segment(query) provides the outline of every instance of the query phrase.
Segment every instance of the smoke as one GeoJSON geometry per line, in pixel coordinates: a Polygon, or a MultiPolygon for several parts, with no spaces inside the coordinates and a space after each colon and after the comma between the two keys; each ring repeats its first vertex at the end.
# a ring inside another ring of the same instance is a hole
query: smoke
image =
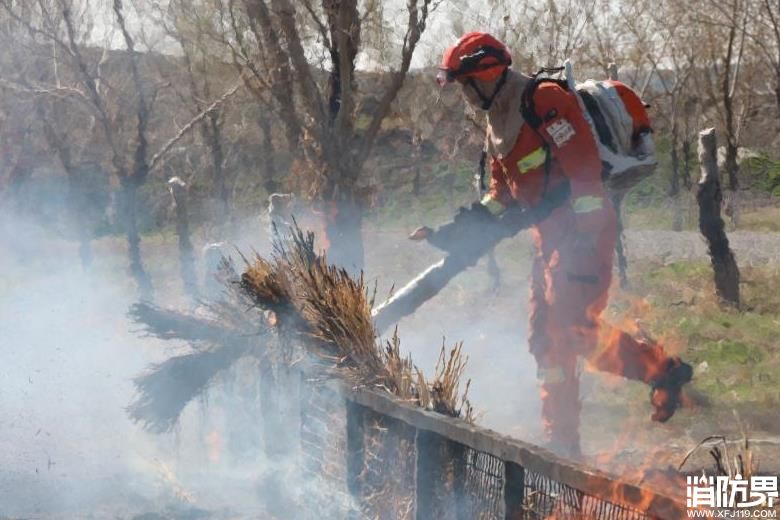
{"type": "MultiPolygon", "coordinates": [[[[154,435],[130,421],[125,409],[135,396],[132,379],[170,356],[191,351],[185,343],[143,336],[126,315],[137,294],[126,267],[125,240],[113,235],[93,242],[94,262],[88,273],[79,263],[78,244],[42,227],[40,223],[3,211],[0,220],[0,368],[0,518],[286,518],[285,512],[304,495],[332,505],[333,511],[322,509],[324,516],[336,518],[351,505],[345,495],[335,502],[315,474],[301,474],[298,456],[279,449],[297,435],[294,428],[269,431],[261,419],[257,360],[246,357],[217,377],[201,397],[187,405],[173,433],[154,435]]],[[[187,309],[179,275],[175,239],[147,236],[142,243],[144,258],[157,290],[158,304],[187,309]]],[[[239,250],[268,252],[266,225],[259,218],[246,222],[235,245],[239,250]]],[[[292,394],[280,403],[285,416],[294,417],[297,395],[286,382],[279,394],[292,394]]]]}
{"type": "MultiPolygon", "coordinates": [[[[195,518],[207,511],[213,517],[279,513],[302,496],[327,496],[321,482],[300,473],[297,460],[284,455],[266,458],[264,442],[284,444],[293,432],[264,432],[259,410],[260,392],[252,359],[245,359],[218,377],[203,397],[187,406],[173,434],[151,435],[129,420],[124,408],[134,399],[132,378],[172,355],[189,351],[188,345],[141,336],[125,315],[136,294],[127,272],[124,239],[116,236],[94,241],[95,260],[89,273],[80,268],[77,243],[62,239],[29,220],[4,213],[0,233],[0,389],[0,517],[69,518],[85,516],[131,518],[148,513],[164,517],[195,518]]],[[[470,358],[466,376],[472,379],[470,395],[482,425],[528,440],[538,439],[539,411],[534,362],[525,343],[528,243],[517,240],[498,249],[499,265],[504,268],[504,285],[495,293],[484,262],[460,276],[436,298],[399,324],[403,349],[412,354],[416,364],[429,372],[435,364],[443,339],[448,347],[461,339],[470,358]]],[[[376,279],[381,296],[394,284],[400,285],[442,254],[425,245],[406,242],[406,230],[388,228],[367,239],[367,275],[376,279]]],[[[141,244],[161,304],[186,307],[178,271],[175,243],[151,236],[141,244]]],[[[236,242],[239,249],[268,251],[267,228],[259,218],[246,222],[236,242]]],[[[350,506],[344,497],[332,507],[342,511],[350,506]]]]}
{"type": "MultiPolygon", "coordinates": [[[[528,278],[531,260],[531,243],[524,234],[500,245],[495,252],[501,275],[501,286],[496,289],[490,276],[487,258],[483,258],[477,265],[456,277],[441,293],[418,309],[417,313],[399,322],[399,329],[402,348],[411,353],[416,364],[426,369],[434,366],[442,340],[448,349],[456,342],[464,341],[464,354],[470,356],[464,377],[472,380],[469,395],[481,425],[532,442],[541,441],[539,392],[536,383],[536,361],[527,349],[527,322],[528,278]]],[[[390,266],[386,255],[372,254],[373,247],[368,247],[367,272],[376,277],[379,295],[387,294],[392,284],[402,285],[427,266],[442,257],[443,253],[425,244],[406,241],[407,230],[388,229],[376,240],[385,242],[384,249],[392,247],[397,255],[390,266]]]]}
{"type": "MultiPolygon", "coordinates": [[[[260,506],[255,485],[270,466],[262,461],[243,463],[225,453],[241,443],[224,431],[256,432],[255,418],[240,407],[241,391],[227,391],[223,382],[217,382],[203,401],[187,408],[177,434],[157,436],[146,433],[130,421],[124,409],[135,395],[131,378],[188,346],[139,336],[125,315],[134,298],[134,288],[126,271],[125,244],[119,236],[95,242],[96,257],[91,273],[81,270],[76,243],[62,240],[30,221],[4,212],[0,219],[0,417],[0,518],[77,518],[92,514],[96,518],[131,518],[151,511],[185,517],[199,510],[226,511],[235,504],[242,504],[242,514],[251,514],[260,506]]],[[[164,253],[152,239],[142,247],[151,255],[152,273],[163,295],[175,295],[166,303],[184,305],[174,262],[165,250],[166,262],[154,257],[164,253]]],[[[249,440],[242,440],[244,453],[256,451],[249,440]]],[[[235,373],[224,376],[224,380],[235,379],[235,373]]]]}

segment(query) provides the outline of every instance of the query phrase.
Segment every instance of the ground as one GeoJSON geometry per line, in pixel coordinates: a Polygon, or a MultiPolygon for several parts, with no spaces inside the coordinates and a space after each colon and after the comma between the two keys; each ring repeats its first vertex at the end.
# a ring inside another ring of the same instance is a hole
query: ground
{"type": "MultiPolygon", "coordinates": [[[[133,289],[124,273],[123,242],[111,237],[95,243],[96,266],[91,277],[79,273],[75,245],[46,235],[24,254],[0,258],[0,337],[13,349],[0,349],[0,517],[73,518],[85,511],[111,511],[115,518],[156,518],[177,506],[179,517],[197,518],[201,507],[228,514],[228,488],[238,493],[242,484],[206,456],[192,460],[192,444],[208,439],[210,421],[229,421],[230,412],[213,397],[210,406],[190,405],[177,435],[151,436],[129,422],[123,410],[132,397],[131,378],[150,363],[169,356],[171,347],[138,335],[124,317],[133,289]],[[181,500],[188,492],[197,496],[195,501],[181,500]],[[229,483],[215,491],[214,481],[229,483]]],[[[641,464],[658,468],[678,464],[685,452],[706,436],[719,433],[737,437],[742,425],[755,443],[764,469],[777,468],[780,427],[777,411],[780,353],[774,349],[780,328],[780,234],[748,230],[730,234],[743,274],[743,310],[724,310],[713,300],[709,268],[701,239],[693,232],[628,230],[631,290],[613,290],[610,318],[619,322],[637,317],[650,334],[662,340],[697,367],[689,405],[664,426],[649,422],[648,390],[641,385],[586,372],[582,382],[584,400],[583,427],[584,449],[589,462],[618,473],[641,464]]],[[[527,236],[502,244],[495,253],[504,278],[500,290],[494,290],[483,263],[459,277],[438,297],[399,324],[403,347],[413,354],[416,363],[430,372],[441,345],[464,341],[469,358],[470,395],[482,425],[533,442],[540,441],[539,406],[533,358],[527,352],[525,321],[530,246],[527,236]]],[[[426,244],[409,243],[405,237],[420,220],[411,215],[406,223],[378,228],[374,220],[366,225],[367,275],[380,297],[441,256],[426,244]]],[[[161,303],[183,306],[177,268],[175,238],[168,233],[146,236],[142,248],[161,303]]],[[[266,248],[264,225],[252,220],[239,247],[266,248]]]]}
{"type": "MultiPolygon", "coordinates": [[[[780,362],[776,339],[780,333],[780,300],[776,288],[780,287],[780,234],[747,229],[728,234],[742,271],[742,310],[726,309],[716,303],[705,243],[697,232],[631,229],[625,234],[630,263],[628,291],[613,287],[608,313],[610,321],[620,324],[640,319],[642,328],[695,366],[695,379],[690,389],[689,405],[663,426],[650,421],[649,389],[643,385],[585,371],[582,382],[584,402],[582,428],[585,453],[591,462],[621,474],[637,466],[676,467],[691,448],[709,435],[722,434],[738,440],[746,430],[760,456],[763,470],[780,473],[780,417],[776,412],[780,399],[777,384],[780,362]]],[[[540,442],[539,414],[534,361],[527,351],[525,324],[530,245],[526,237],[500,245],[496,255],[504,279],[500,291],[493,291],[484,263],[459,277],[437,298],[400,323],[402,341],[422,366],[430,366],[442,336],[449,342],[464,340],[470,359],[471,394],[483,425],[528,440],[540,442]]],[[[369,250],[369,267],[382,264],[382,274],[400,284],[440,255],[423,244],[410,245],[388,238],[369,250]],[[389,252],[383,242],[396,244],[389,252]]],[[[706,456],[693,458],[691,465],[711,464],[706,456]]],[[[745,215],[759,222],[764,215],[745,215]]],[[[394,236],[401,237],[407,229],[398,229],[394,236]]]]}

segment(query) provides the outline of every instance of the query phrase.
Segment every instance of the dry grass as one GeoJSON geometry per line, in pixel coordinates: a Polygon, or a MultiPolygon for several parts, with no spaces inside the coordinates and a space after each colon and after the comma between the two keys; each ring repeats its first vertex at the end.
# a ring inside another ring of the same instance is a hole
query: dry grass
{"type": "Polygon", "coordinates": [[[729,445],[729,441],[723,436],[718,435],[705,438],[687,453],[677,470],[682,471],[683,467],[692,455],[702,449],[709,449],[709,454],[713,462],[712,476],[724,476],[732,480],[742,480],[750,482],[752,477],[758,474],[759,463],[747,436],[743,436],[739,444],[733,452],[729,445]]]}
{"type": "Polygon", "coordinates": [[[178,339],[187,341],[196,348],[206,345],[217,343],[228,343],[236,334],[234,327],[226,327],[224,323],[214,319],[197,317],[190,314],[168,309],[164,309],[144,301],[131,306],[128,315],[135,322],[143,325],[143,330],[145,334],[165,340],[178,339]]]}
{"type": "Polygon", "coordinates": [[[270,308],[280,308],[289,303],[290,297],[290,290],[286,276],[280,276],[281,270],[277,264],[272,261],[268,261],[256,253],[252,263],[245,258],[246,270],[241,274],[240,281],[241,288],[258,303],[270,308]]]}
{"type": "Polygon", "coordinates": [[[204,392],[219,373],[225,370],[246,353],[249,346],[245,343],[234,343],[173,357],[151,368],[149,372],[134,379],[134,383],[138,392],[138,397],[127,409],[130,418],[139,423],[146,429],[155,433],[169,432],[175,425],[185,406],[196,397],[204,392]]]}
{"type": "MultiPolygon", "coordinates": [[[[442,344],[433,379],[429,384],[420,383],[420,387],[426,390],[425,394],[421,397],[421,406],[425,407],[444,414],[455,417],[461,417],[468,422],[473,424],[475,420],[473,409],[467,397],[471,379],[466,382],[464,392],[460,394],[460,384],[468,359],[462,355],[462,342],[455,345],[447,356],[444,343],[442,344]]],[[[424,381],[424,376],[419,372],[420,381],[424,381]]]]}
{"type": "MultiPolygon", "coordinates": [[[[729,443],[725,436],[720,435],[710,436],[704,439],[688,452],[679,465],[678,470],[680,472],[686,463],[695,453],[704,448],[709,448],[709,452],[714,464],[714,476],[726,476],[733,480],[739,478],[750,481],[752,476],[757,474],[759,467],[759,461],[750,445],[748,437],[743,428],[739,446],[733,454],[729,448],[729,443]]],[[[742,426],[739,416],[734,410],[735,420],[742,426]]]]}
{"type": "Polygon", "coordinates": [[[205,306],[198,316],[141,304],[133,307],[130,314],[135,321],[144,325],[146,332],[164,339],[184,339],[194,346],[195,352],[172,358],[134,380],[140,397],[128,408],[131,417],[153,431],[167,431],[174,425],[185,405],[208,386],[213,377],[246,354],[259,354],[289,363],[289,352],[280,356],[278,351],[287,343],[304,344],[307,350],[338,369],[339,373],[358,386],[383,389],[404,401],[441,413],[473,422],[473,412],[467,397],[469,382],[460,396],[460,382],[467,360],[462,354],[462,345],[458,344],[447,353],[443,345],[433,380],[429,382],[408,356],[402,356],[398,331],[384,345],[378,340],[371,313],[375,294],[366,287],[362,276],[354,278],[346,271],[329,264],[324,256],[315,253],[313,234],[294,228],[288,239],[277,241],[271,259],[255,254],[252,260],[242,257],[246,265],[240,277],[231,262],[224,261],[220,267],[220,277],[226,289],[223,299],[205,306]],[[273,337],[304,340],[270,342],[273,337]]]}
{"type": "Polygon", "coordinates": [[[447,355],[443,345],[435,377],[430,384],[409,357],[403,357],[400,352],[400,340],[397,330],[384,346],[378,341],[371,313],[375,298],[375,291],[370,292],[362,276],[354,278],[345,270],[329,264],[324,256],[317,255],[314,248],[314,234],[294,228],[288,240],[276,244],[274,258],[270,261],[257,256],[241,276],[242,286],[259,306],[279,310],[285,297],[289,299],[288,315],[280,316],[281,323],[295,323],[312,341],[313,351],[322,358],[333,361],[359,385],[384,389],[401,399],[438,412],[457,417],[465,410],[465,418],[473,420],[471,408],[466,397],[468,382],[463,396],[459,396],[460,380],[467,360],[461,355],[462,345],[458,344],[447,355]]]}
{"type": "Polygon", "coordinates": [[[134,379],[137,396],[127,409],[129,416],[148,430],[157,433],[169,431],[174,427],[185,405],[204,392],[217,375],[231,366],[243,356],[251,352],[256,345],[269,340],[267,329],[259,327],[246,311],[237,312],[240,307],[238,302],[221,301],[208,306],[206,315],[198,316],[162,308],[146,303],[139,303],[132,306],[129,312],[130,317],[142,325],[146,334],[162,339],[177,339],[187,341],[193,349],[192,352],[175,356],[161,363],[151,366],[147,372],[134,379]]]}
{"type": "Polygon", "coordinates": [[[397,519],[402,520],[414,518],[416,456],[415,429],[406,424],[391,418],[374,414],[365,419],[365,434],[363,439],[364,465],[359,476],[361,483],[361,492],[360,501],[362,518],[371,519],[397,519]]]}

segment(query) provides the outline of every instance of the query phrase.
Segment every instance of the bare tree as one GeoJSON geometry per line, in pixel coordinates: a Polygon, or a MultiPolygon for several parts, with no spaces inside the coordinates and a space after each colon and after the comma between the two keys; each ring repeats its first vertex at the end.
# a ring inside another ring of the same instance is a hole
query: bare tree
{"type": "Polygon", "coordinates": [[[296,157],[292,173],[296,190],[317,205],[325,216],[330,258],[336,263],[358,271],[363,266],[361,175],[385,119],[411,65],[413,55],[437,1],[431,0],[408,0],[405,7],[404,33],[400,36],[400,49],[386,49],[381,62],[374,65],[386,72],[371,85],[372,92],[361,90],[357,75],[357,67],[361,53],[368,60],[377,55],[374,43],[383,39],[374,34],[391,15],[397,21],[397,13],[386,12],[392,8],[378,1],[358,2],[354,0],[316,2],[309,0],[294,2],[287,0],[218,0],[195,8],[210,9],[216,4],[214,37],[223,43],[234,64],[245,74],[247,86],[263,105],[272,105],[282,124],[287,145],[296,157]],[[374,108],[366,119],[360,119],[362,105],[370,102],[374,108]],[[399,60],[394,67],[390,65],[393,55],[399,60]]]}
{"type": "Polygon", "coordinates": [[[689,124],[691,79],[696,70],[697,40],[689,11],[677,2],[667,1],[652,6],[650,13],[651,24],[645,29],[654,36],[648,39],[649,44],[642,49],[650,65],[651,76],[659,87],[651,101],[655,109],[653,113],[661,118],[668,133],[670,148],[671,173],[668,193],[674,204],[673,229],[679,232],[682,228],[682,208],[679,198],[682,183],[687,189],[691,186],[689,166],[691,141],[692,137],[689,124]]]}
{"type": "Polygon", "coordinates": [[[67,0],[35,0],[35,17],[23,16],[18,5],[10,0],[3,0],[0,4],[13,19],[28,29],[31,36],[51,44],[55,88],[69,90],[80,105],[88,109],[109,150],[111,164],[120,184],[120,210],[126,233],[131,273],[137,283],[140,296],[147,298],[152,296],[152,285],[141,260],[140,243],[137,221],[137,192],[149,173],[147,135],[150,111],[156,92],[148,89],[141,77],[139,59],[135,49],[135,42],[127,27],[121,0],[114,0],[112,9],[116,23],[129,54],[130,88],[125,94],[132,94],[135,99],[135,131],[130,147],[123,146],[118,122],[120,111],[115,88],[105,83],[102,68],[106,54],[102,54],[96,64],[85,44],[92,21],[91,7],[88,3],[80,4],[67,0]],[[66,70],[69,76],[63,77],[66,70]]]}
{"type": "MultiPolygon", "coordinates": [[[[79,251],[83,267],[88,268],[92,259],[91,244],[95,222],[95,214],[101,209],[95,207],[94,195],[100,190],[95,188],[95,170],[99,169],[88,149],[95,124],[81,111],[69,109],[73,103],[74,90],[63,83],[59,65],[60,55],[57,46],[29,39],[27,30],[0,8],[0,16],[7,20],[2,42],[5,60],[0,64],[0,83],[5,87],[7,95],[2,97],[10,104],[27,111],[29,125],[26,129],[18,117],[2,126],[11,135],[23,131],[26,136],[25,141],[49,149],[43,153],[27,153],[23,155],[43,157],[53,156],[68,178],[68,208],[71,214],[71,221],[79,239],[79,251]],[[14,76],[11,82],[7,76],[12,71],[14,76]],[[82,130],[78,132],[73,132],[74,127],[82,130]]],[[[17,170],[27,171],[22,160],[18,166],[10,168],[11,175],[18,183],[19,175],[13,173],[17,170]]],[[[20,18],[30,23],[33,12],[29,9],[20,9],[20,18]]],[[[14,157],[5,152],[3,157],[14,157]]]]}
{"type": "MultiPolygon", "coordinates": [[[[155,23],[165,31],[163,32],[177,44],[180,54],[167,56],[164,67],[160,67],[160,75],[169,79],[182,104],[190,108],[191,118],[203,112],[215,93],[215,88],[224,77],[228,65],[220,61],[213,60],[213,55],[206,46],[210,43],[203,30],[206,22],[198,17],[199,11],[190,9],[190,3],[182,0],[171,0],[164,6],[159,3],[153,5],[156,15],[155,23]],[[184,78],[180,74],[182,64],[184,69],[184,78]]],[[[223,106],[208,112],[199,125],[200,136],[208,151],[210,162],[210,178],[220,204],[220,221],[229,222],[233,220],[232,201],[228,171],[225,167],[227,146],[224,128],[226,107],[223,106]]]]}
{"type": "Polygon", "coordinates": [[[771,88],[774,95],[778,115],[780,118],[780,3],[772,0],[756,0],[756,15],[749,34],[760,54],[768,65],[772,73],[772,83],[771,88]]]}
{"type": "Polygon", "coordinates": [[[738,307],[740,303],[739,292],[740,273],[735,258],[724,229],[724,223],[721,217],[721,201],[722,197],[717,160],[717,143],[715,129],[710,128],[700,132],[698,150],[701,167],[701,176],[698,184],[697,199],[699,206],[699,229],[707,241],[712,264],[717,295],[725,303],[738,307]]]}
{"type": "MultiPolygon", "coordinates": [[[[69,102],[71,108],[83,110],[91,119],[91,124],[72,132],[50,133],[47,138],[51,146],[58,149],[62,160],[73,148],[73,137],[83,133],[92,134],[90,146],[104,150],[113,173],[119,181],[118,208],[127,238],[130,271],[137,284],[140,296],[147,299],[153,294],[151,281],[142,263],[138,223],[139,189],[177,141],[222,105],[241,86],[239,82],[208,104],[172,137],[161,143],[152,155],[150,141],[158,139],[154,114],[155,102],[164,84],[147,71],[149,55],[142,55],[126,20],[125,5],[122,0],[113,0],[110,6],[111,20],[125,51],[109,53],[107,42],[100,49],[89,45],[96,7],[87,0],[39,0],[21,5],[11,0],[0,0],[0,8],[42,48],[51,49],[48,59],[50,69],[42,78],[16,77],[2,80],[35,96],[52,96],[69,102]],[[109,54],[122,64],[108,73],[105,69],[110,64],[109,54]]],[[[52,120],[48,129],[54,130],[56,121],[52,120]]]]}
{"type": "Polygon", "coordinates": [[[750,110],[751,95],[740,95],[739,89],[744,87],[741,76],[746,47],[747,25],[752,15],[750,3],[745,0],[707,0],[705,9],[696,9],[696,22],[700,30],[699,35],[701,53],[698,58],[700,63],[705,67],[705,73],[695,75],[700,81],[700,87],[713,107],[717,107],[715,115],[724,131],[726,152],[725,165],[729,189],[735,191],[738,187],[738,150],[743,123],[750,110]]]}

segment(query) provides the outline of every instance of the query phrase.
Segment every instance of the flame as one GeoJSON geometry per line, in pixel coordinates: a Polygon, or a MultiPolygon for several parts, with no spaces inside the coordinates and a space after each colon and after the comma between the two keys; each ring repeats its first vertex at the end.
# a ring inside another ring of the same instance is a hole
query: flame
{"type": "MultiPolygon", "coordinates": [[[[655,490],[671,498],[679,498],[679,502],[684,509],[685,477],[675,469],[680,454],[658,439],[667,431],[664,426],[649,422],[646,402],[641,406],[629,407],[628,415],[612,433],[613,438],[610,448],[589,457],[594,465],[620,477],[621,481],[637,487],[633,488],[616,484],[601,495],[608,501],[626,505],[641,511],[647,511],[656,497],[655,490]]],[[[610,388],[624,384],[626,378],[648,383],[664,372],[669,357],[682,351],[683,342],[672,333],[653,338],[644,325],[655,322],[660,314],[648,300],[619,291],[612,300],[616,304],[607,318],[598,318],[599,325],[595,350],[587,356],[584,369],[590,373],[598,373],[599,382],[610,388]]],[[[664,390],[653,393],[653,403],[658,406],[670,397],[664,390]]],[[[686,406],[690,401],[683,396],[681,405],[686,406]]],[[[566,517],[555,513],[549,520],[566,517]]]]}
{"type": "MultiPolygon", "coordinates": [[[[587,356],[585,369],[590,372],[605,372],[648,383],[663,373],[669,358],[682,350],[682,341],[673,334],[665,334],[659,338],[654,338],[645,327],[645,323],[651,323],[657,319],[658,313],[646,299],[620,292],[616,300],[626,308],[622,312],[613,314],[609,320],[598,317],[593,318],[599,325],[595,350],[587,356]]],[[[658,392],[656,404],[662,404],[669,397],[663,392],[658,392]]]]}

